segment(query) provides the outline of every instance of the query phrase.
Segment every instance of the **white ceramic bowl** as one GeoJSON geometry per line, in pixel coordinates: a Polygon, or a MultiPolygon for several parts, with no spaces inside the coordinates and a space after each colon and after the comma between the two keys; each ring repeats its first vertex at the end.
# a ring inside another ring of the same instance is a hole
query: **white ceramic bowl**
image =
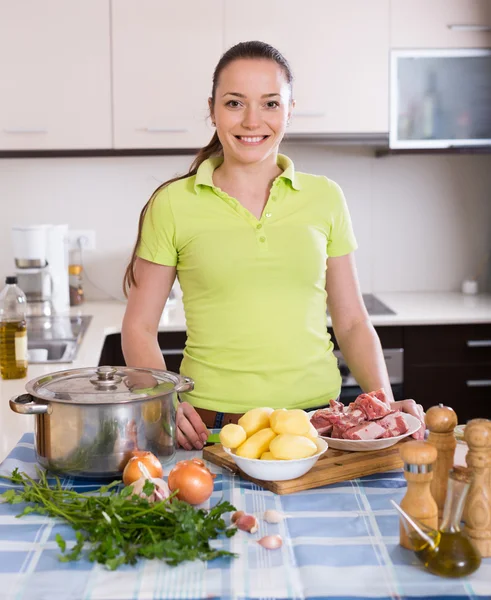
{"type": "Polygon", "coordinates": [[[310,457],[300,459],[284,460],[265,460],[245,458],[238,456],[229,448],[223,447],[224,451],[231,457],[239,468],[246,474],[253,478],[265,481],[282,481],[294,479],[300,477],[309,471],[315,464],[322,454],[324,454],[328,447],[328,442],[323,438],[319,437],[315,442],[318,448],[318,452],[310,457]]]}
{"type": "MultiPolygon", "coordinates": [[[[384,449],[392,446],[401,440],[415,433],[421,426],[421,422],[415,417],[409,414],[403,413],[409,427],[408,431],[405,434],[395,437],[371,440],[351,440],[336,438],[332,438],[325,436],[321,436],[321,438],[327,441],[331,449],[334,449],[350,451],[370,451],[384,449]]],[[[316,411],[309,411],[309,417],[311,418],[316,411]]]]}

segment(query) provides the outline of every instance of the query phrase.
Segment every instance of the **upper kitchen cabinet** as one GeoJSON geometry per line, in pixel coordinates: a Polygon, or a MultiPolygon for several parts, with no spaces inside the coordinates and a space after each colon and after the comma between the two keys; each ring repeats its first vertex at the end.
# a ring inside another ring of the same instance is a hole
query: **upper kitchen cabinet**
{"type": "Polygon", "coordinates": [[[234,3],[225,3],[225,46],[229,47],[237,42],[258,39],[276,46],[290,62],[294,76],[294,96],[296,104],[289,133],[349,134],[370,134],[388,132],[389,30],[389,0],[304,0],[300,3],[296,0],[247,0],[247,10],[237,10],[234,3]]]}
{"type": "Polygon", "coordinates": [[[396,48],[424,49],[437,48],[491,48],[491,0],[391,0],[391,47],[396,48]]]}
{"type": "Polygon", "coordinates": [[[0,0],[0,150],[98,149],[111,147],[111,113],[109,20],[109,0],[88,0],[68,2],[64,0],[0,0]]]}
{"type": "Polygon", "coordinates": [[[118,149],[131,148],[198,148],[209,142],[213,131],[209,122],[207,100],[211,92],[213,70],[223,51],[223,0],[208,0],[204,3],[193,0],[183,0],[176,2],[157,0],[112,0],[113,82],[114,106],[114,147],[118,149]]]}

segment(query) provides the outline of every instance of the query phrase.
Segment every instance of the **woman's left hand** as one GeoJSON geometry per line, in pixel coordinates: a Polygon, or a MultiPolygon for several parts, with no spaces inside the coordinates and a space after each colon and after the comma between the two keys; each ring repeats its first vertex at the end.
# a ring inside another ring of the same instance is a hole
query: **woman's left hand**
{"type": "Polygon", "coordinates": [[[425,413],[423,407],[415,402],[413,399],[404,399],[406,400],[397,401],[390,403],[391,409],[398,410],[402,412],[410,414],[415,417],[421,421],[422,426],[411,436],[417,440],[423,440],[424,438],[426,426],[425,423],[425,413]]]}

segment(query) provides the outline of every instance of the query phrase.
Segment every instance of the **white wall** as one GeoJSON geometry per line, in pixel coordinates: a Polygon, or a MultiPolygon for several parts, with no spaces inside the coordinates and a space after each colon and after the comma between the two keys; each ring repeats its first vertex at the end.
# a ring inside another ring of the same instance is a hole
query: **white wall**
{"type": "MultiPolygon", "coordinates": [[[[343,187],[351,212],[360,248],[357,252],[357,261],[362,290],[366,292],[399,291],[450,291],[459,289],[461,280],[473,274],[482,258],[491,246],[491,155],[404,155],[375,158],[369,148],[331,149],[318,145],[285,144],[282,150],[294,160],[298,170],[327,175],[343,187]]],[[[86,254],[85,265],[89,279],[110,294],[121,298],[121,279],[135,238],[139,211],[157,184],[177,174],[186,172],[192,156],[168,157],[0,159],[0,278],[14,271],[9,228],[18,223],[68,223],[72,229],[96,229],[97,250],[86,254]]],[[[104,298],[103,294],[86,281],[87,297],[104,298]]]]}

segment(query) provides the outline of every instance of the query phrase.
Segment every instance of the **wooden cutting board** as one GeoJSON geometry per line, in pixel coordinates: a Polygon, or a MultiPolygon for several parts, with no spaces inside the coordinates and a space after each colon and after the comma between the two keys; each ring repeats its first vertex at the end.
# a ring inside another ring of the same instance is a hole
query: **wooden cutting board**
{"type": "Polygon", "coordinates": [[[225,452],[220,444],[203,448],[203,458],[218,466],[227,468],[262,487],[280,495],[306,490],[356,478],[366,475],[402,468],[403,464],[399,450],[401,445],[408,441],[403,440],[393,446],[382,450],[363,452],[348,452],[329,448],[309,472],[298,478],[285,481],[264,481],[255,479],[243,473],[225,452]]]}

